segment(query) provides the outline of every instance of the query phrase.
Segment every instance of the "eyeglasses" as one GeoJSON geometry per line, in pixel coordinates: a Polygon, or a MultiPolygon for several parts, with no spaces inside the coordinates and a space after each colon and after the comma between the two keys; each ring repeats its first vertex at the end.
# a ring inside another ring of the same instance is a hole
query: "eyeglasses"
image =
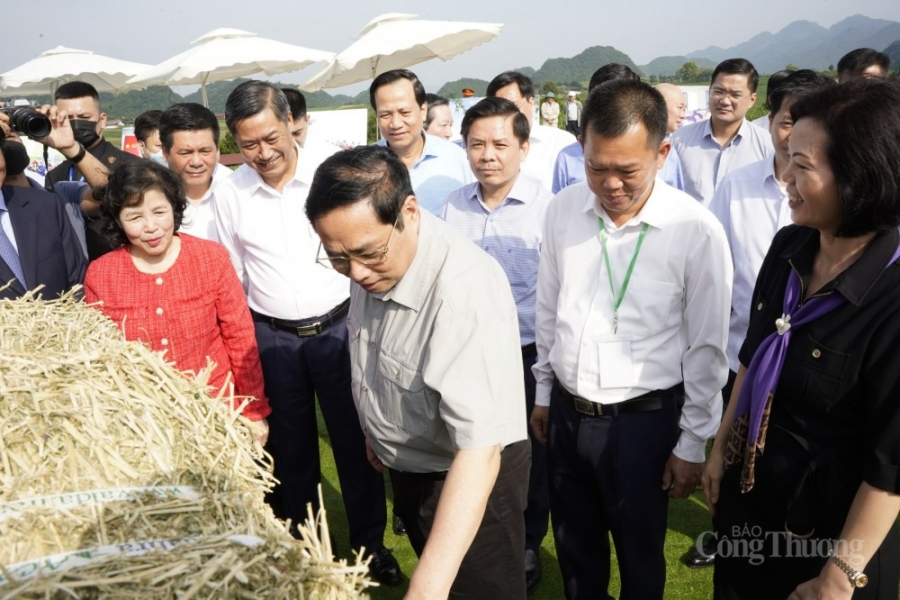
{"type": "Polygon", "coordinates": [[[350,272],[350,262],[354,261],[365,266],[370,267],[376,266],[386,262],[392,239],[401,215],[399,213],[393,225],[388,239],[383,249],[348,256],[342,255],[327,255],[320,240],[320,242],[316,257],[316,262],[320,265],[326,268],[332,268],[336,271],[345,275],[350,272]]]}

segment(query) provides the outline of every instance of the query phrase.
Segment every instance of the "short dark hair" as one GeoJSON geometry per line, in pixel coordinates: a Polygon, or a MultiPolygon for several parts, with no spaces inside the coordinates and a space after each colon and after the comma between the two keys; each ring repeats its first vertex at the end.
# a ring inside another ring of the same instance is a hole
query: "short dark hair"
{"type": "Polygon", "coordinates": [[[162,114],[159,123],[160,140],[163,147],[167,152],[171,150],[175,133],[181,131],[194,131],[211,130],[214,143],[218,147],[220,132],[218,119],[211,110],[197,103],[179,103],[171,106],[162,114]]]}
{"type": "Polygon", "coordinates": [[[137,139],[142,142],[146,142],[148,137],[152,134],[153,131],[159,130],[160,118],[164,112],[155,108],[142,113],[135,119],[134,126],[134,133],[137,139]]]}
{"type": "Polygon", "coordinates": [[[307,104],[305,96],[298,90],[290,88],[280,88],[287,98],[291,113],[292,119],[296,120],[307,115],[307,104]]]}
{"type": "Polygon", "coordinates": [[[440,106],[449,106],[449,100],[436,94],[428,93],[426,95],[426,101],[428,105],[425,122],[422,128],[427,129],[434,120],[435,117],[433,109],[440,106]]]}
{"type": "Polygon", "coordinates": [[[99,105],[100,100],[99,95],[95,87],[87,82],[79,81],[72,81],[61,85],[57,88],[54,94],[54,101],[62,99],[73,99],[77,98],[90,97],[96,101],[99,105]]]}
{"type": "Polygon", "coordinates": [[[369,88],[370,102],[372,108],[377,110],[375,100],[376,91],[381,87],[388,85],[401,80],[407,80],[412,84],[416,102],[419,107],[427,102],[425,88],[414,72],[404,69],[395,69],[378,75],[373,81],[369,88]]]}
{"type": "Polygon", "coordinates": [[[369,202],[381,223],[391,225],[397,222],[397,229],[402,231],[403,221],[398,219],[403,205],[407,197],[414,194],[408,170],[401,160],[388,148],[378,145],[368,145],[341,151],[326,159],[317,169],[309,191],[305,209],[307,217],[314,226],[317,220],[336,209],[354,204],[364,200],[369,202]]]}
{"type": "Polygon", "coordinates": [[[527,100],[535,97],[535,87],[533,81],[527,76],[517,71],[507,71],[498,75],[492,79],[487,88],[486,96],[495,96],[499,90],[513,84],[517,86],[522,97],[527,100]]]}
{"type": "Polygon", "coordinates": [[[480,119],[492,117],[513,117],[513,131],[520,144],[530,140],[530,128],[527,118],[519,110],[515,104],[505,98],[493,97],[485,97],[467,110],[462,120],[461,133],[463,141],[467,141],[469,131],[473,123],[480,119]]]}
{"type": "Polygon", "coordinates": [[[775,90],[768,95],[769,112],[774,114],[779,112],[785,99],[789,97],[795,100],[802,95],[817,90],[831,82],[829,78],[819,73],[809,69],[802,69],[790,73],[781,80],[775,90]]]}
{"type": "Polygon", "coordinates": [[[270,83],[257,80],[251,80],[241,84],[230,93],[226,101],[225,110],[226,124],[230,132],[234,135],[237,126],[241,121],[254,116],[270,108],[278,119],[286,125],[289,121],[290,108],[287,99],[282,91],[270,83]]]}
{"type": "Polygon", "coordinates": [[[584,130],[609,139],[616,138],[626,133],[630,128],[638,123],[643,124],[647,131],[647,148],[656,148],[661,144],[667,133],[668,112],[664,98],[659,91],[645,83],[628,79],[617,79],[597,86],[589,94],[584,104],[582,119],[584,130]]]}
{"type": "Polygon", "coordinates": [[[597,86],[608,81],[619,79],[626,79],[636,81],[640,81],[640,76],[627,66],[619,63],[609,63],[596,70],[592,75],[589,82],[588,91],[592,90],[597,86]]]}
{"type": "Polygon", "coordinates": [[[857,75],[861,75],[863,71],[872,66],[878,66],[887,74],[891,63],[890,57],[886,54],[871,48],[859,48],[846,53],[839,61],[837,67],[839,78],[857,75]]]}
{"type": "Polygon", "coordinates": [[[109,175],[108,184],[94,189],[94,196],[100,198],[100,211],[105,220],[102,231],[114,247],[119,247],[130,243],[118,220],[121,211],[127,207],[139,206],[143,202],[145,194],[151,190],[157,190],[164,194],[173,208],[175,231],[179,229],[182,223],[187,202],[180,177],[168,168],[151,161],[140,160],[123,162],[109,175]]]}
{"type": "Polygon", "coordinates": [[[734,75],[746,75],[749,88],[752,93],[756,93],[759,81],[759,74],[751,62],[743,58],[730,58],[719,63],[715,68],[712,74],[710,86],[714,83],[719,74],[734,75]]]}
{"type": "Polygon", "coordinates": [[[852,78],[842,83],[830,83],[792,103],[791,113],[794,124],[803,119],[815,120],[828,136],[826,155],[834,175],[836,188],[843,206],[842,222],[833,234],[837,237],[856,237],[873,232],[882,234],[900,225],[900,146],[900,82],[876,78],[852,78]]]}
{"type": "Polygon", "coordinates": [[[787,76],[796,71],[792,69],[782,69],[770,75],[767,85],[766,98],[766,107],[769,112],[772,113],[778,112],[778,109],[773,110],[771,102],[772,95],[776,92],[787,76]]]}

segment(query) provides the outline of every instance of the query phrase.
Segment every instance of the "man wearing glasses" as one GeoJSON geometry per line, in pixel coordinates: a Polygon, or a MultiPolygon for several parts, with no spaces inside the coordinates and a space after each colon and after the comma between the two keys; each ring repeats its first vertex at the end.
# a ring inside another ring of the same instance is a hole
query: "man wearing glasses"
{"type": "Polygon", "coordinates": [[[239,85],[228,97],[225,108],[226,122],[246,162],[216,188],[215,214],[220,241],[228,250],[240,280],[244,285],[255,326],[267,396],[272,406],[268,449],[274,460],[274,473],[280,483],[268,499],[276,516],[297,523],[306,519],[308,502],[318,507],[318,485],[321,479],[316,404],[317,398],[330,437],[348,521],[351,547],[358,551],[364,546],[372,576],[382,583],[393,585],[403,582],[399,566],[382,541],[387,518],[383,477],[369,467],[350,389],[350,369],[345,322],[349,304],[347,279],[314,263],[319,241],[303,213],[312,173],[302,163],[311,159],[291,136],[292,119],[287,98],[277,87],[257,80],[239,85]]]}
{"type": "Polygon", "coordinates": [[[774,152],[770,137],[762,128],[752,126],[745,118],[746,113],[755,104],[759,76],[753,65],[745,59],[733,58],[721,62],[713,72],[709,95],[710,119],[679,128],[672,136],[672,145],[681,159],[685,191],[708,208],[715,191],[724,177],[731,171],[761,160],[774,152]]]}
{"type": "Polygon", "coordinates": [[[379,471],[387,467],[393,484],[395,512],[402,518],[419,561],[406,598],[465,598],[520,599],[525,597],[523,512],[526,506],[530,452],[526,434],[523,373],[517,311],[507,278],[495,260],[438,218],[419,208],[405,164],[387,148],[373,145],[337,153],[321,164],[312,182],[305,211],[322,242],[320,261],[353,280],[348,325],[353,393],[371,465],[379,471]]]}

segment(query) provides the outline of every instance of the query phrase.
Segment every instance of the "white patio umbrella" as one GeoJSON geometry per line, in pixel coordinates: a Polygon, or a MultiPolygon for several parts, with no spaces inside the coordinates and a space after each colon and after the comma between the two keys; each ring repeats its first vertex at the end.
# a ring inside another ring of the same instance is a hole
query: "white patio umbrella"
{"type": "Polygon", "coordinates": [[[72,81],[84,81],[91,84],[100,92],[110,92],[117,93],[125,89],[127,80],[150,67],[150,65],[119,60],[87,51],[58,46],[41,54],[36,58],[0,75],[0,92],[6,95],[16,95],[53,94],[60,84],[72,81]]]}
{"type": "Polygon", "coordinates": [[[191,42],[192,48],[153,67],[130,80],[129,85],[137,89],[153,85],[174,85],[201,84],[203,105],[208,106],[206,83],[240,77],[262,72],[271,75],[299,70],[316,62],[332,60],[334,53],[316,50],[259,37],[253,33],[236,29],[221,28],[210,32],[191,42]]]}
{"type": "Polygon", "coordinates": [[[392,13],[376,17],[357,34],[358,40],[335,57],[329,64],[299,88],[308,91],[344,86],[374,78],[379,74],[393,69],[404,68],[435,58],[445,61],[476,46],[491,40],[500,34],[503,24],[416,20],[415,15],[392,13]]]}

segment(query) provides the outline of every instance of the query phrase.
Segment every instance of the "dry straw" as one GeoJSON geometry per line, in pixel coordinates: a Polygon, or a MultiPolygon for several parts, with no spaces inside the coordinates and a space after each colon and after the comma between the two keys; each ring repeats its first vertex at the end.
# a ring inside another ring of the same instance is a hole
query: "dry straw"
{"type": "Polygon", "coordinates": [[[272,486],[271,461],[229,404],[241,399],[209,398],[205,385],[209,368],[195,378],[184,376],[142,344],[125,341],[114,324],[99,313],[70,296],[47,302],[32,297],[0,301],[0,598],[359,598],[370,584],[366,564],[358,559],[353,566],[333,558],[324,514],[312,515],[301,529],[303,539],[296,542],[263,502],[263,494],[272,486]]]}

